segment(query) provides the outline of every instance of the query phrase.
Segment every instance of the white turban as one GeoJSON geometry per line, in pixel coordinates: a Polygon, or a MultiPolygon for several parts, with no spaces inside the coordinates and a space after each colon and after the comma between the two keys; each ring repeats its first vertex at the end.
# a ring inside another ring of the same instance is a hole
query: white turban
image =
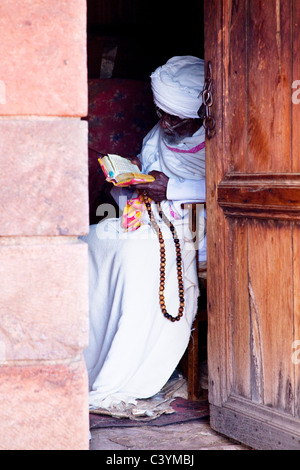
{"type": "Polygon", "coordinates": [[[202,103],[202,97],[201,93],[204,85],[204,61],[194,56],[175,56],[167,61],[165,65],[159,67],[151,74],[151,84],[155,104],[166,113],[177,116],[181,118],[198,118],[198,111],[202,103]]]}

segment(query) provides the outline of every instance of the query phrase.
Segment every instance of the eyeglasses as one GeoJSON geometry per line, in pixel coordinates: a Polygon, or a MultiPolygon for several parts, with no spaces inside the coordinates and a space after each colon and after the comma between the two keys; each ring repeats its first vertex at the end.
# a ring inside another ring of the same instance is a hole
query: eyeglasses
{"type": "Polygon", "coordinates": [[[177,128],[185,124],[191,120],[190,118],[182,119],[177,116],[171,115],[160,109],[161,108],[156,107],[156,111],[157,115],[160,119],[163,119],[165,124],[168,129],[172,131],[177,128]]]}

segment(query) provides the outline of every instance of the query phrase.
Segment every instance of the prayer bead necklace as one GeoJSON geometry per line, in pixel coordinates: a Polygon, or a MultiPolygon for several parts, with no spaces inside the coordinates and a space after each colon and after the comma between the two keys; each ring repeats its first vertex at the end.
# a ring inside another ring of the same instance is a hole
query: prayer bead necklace
{"type": "Polygon", "coordinates": [[[184,291],[182,269],[182,259],[179,239],[176,230],[174,226],[165,215],[161,209],[159,204],[159,215],[163,222],[170,228],[175,246],[176,252],[177,280],[178,279],[179,306],[178,315],[175,317],[168,313],[166,308],[164,295],[165,283],[165,269],[166,263],[165,248],[165,244],[161,230],[153,215],[151,208],[151,203],[146,192],[144,190],[143,195],[144,202],[149,216],[150,222],[156,233],[160,244],[160,276],[159,299],[160,307],[163,314],[167,319],[173,322],[180,320],[183,315],[185,301],[184,296],[184,291]]]}

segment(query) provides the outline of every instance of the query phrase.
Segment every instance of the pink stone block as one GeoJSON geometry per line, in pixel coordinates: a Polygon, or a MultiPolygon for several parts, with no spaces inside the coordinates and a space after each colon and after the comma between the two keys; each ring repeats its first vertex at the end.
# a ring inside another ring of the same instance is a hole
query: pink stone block
{"type": "Polygon", "coordinates": [[[86,0],[31,0],[25,4],[23,0],[1,0],[0,7],[0,29],[1,33],[0,50],[0,115],[36,115],[59,116],[86,116],[87,112],[86,17],[86,0]]]}
{"type": "Polygon", "coordinates": [[[0,450],[88,450],[89,442],[89,426],[87,382],[87,374],[83,359],[78,361],[66,364],[22,366],[16,367],[0,366],[0,450]]]}
{"type": "Polygon", "coordinates": [[[0,181],[0,236],[29,235],[79,235],[87,233],[89,224],[88,195],[87,131],[87,123],[79,119],[57,118],[55,119],[18,120],[10,119],[0,119],[1,164],[0,181]]]}
{"type": "Polygon", "coordinates": [[[61,242],[61,236],[50,239],[45,237],[35,239],[9,240],[7,245],[0,239],[0,364],[6,364],[10,361],[66,360],[82,353],[88,343],[88,275],[87,244],[81,241],[66,243],[61,242]]]}

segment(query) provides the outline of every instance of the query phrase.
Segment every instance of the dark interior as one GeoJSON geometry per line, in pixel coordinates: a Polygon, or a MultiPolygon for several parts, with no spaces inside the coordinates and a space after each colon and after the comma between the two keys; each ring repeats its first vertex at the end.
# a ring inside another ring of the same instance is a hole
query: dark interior
{"type": "MultiPolygon", "coordinates": [[[[203,58],[204,50],[203,25],[203,0],[174,2],[169,0],[87,0],[88,64],[88,70],[89,78],[100,78],[101,60],[106,56],[107,60],[113,61],[112,77],[147,80],[154,69],[165,62],[171,57],[177,55],[195,55],[203,58]]],[[[102,76],[105,77],[105,73],[102,69],[102,76]]]]}

